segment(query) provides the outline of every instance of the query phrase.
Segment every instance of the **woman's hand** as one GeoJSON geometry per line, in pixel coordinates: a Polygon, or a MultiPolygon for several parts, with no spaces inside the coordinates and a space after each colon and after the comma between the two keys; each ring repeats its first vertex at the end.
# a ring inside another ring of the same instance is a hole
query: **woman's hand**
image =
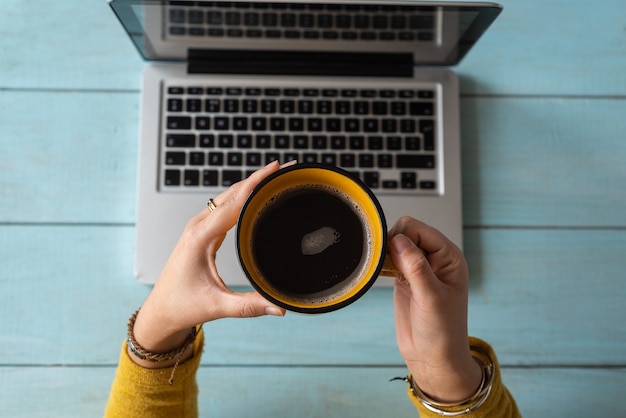
{"type": "Polygon", "coordinates": [[[394,299],[397,344],[415,382],[421,390],[432,398],[444,402],[454,402],[465,399],[475,393],[481,381],[481,368],[473,359],[469,349],[467,323],[468,293],[468,269],[462,252],[450,241],[437,230],[412,218],[403,217],[389,231],[391,257],[400,272],[395,284],[394,299]]]}
{"type": "MultiPolygon", "coordinates": [[[[215,262],[216,254],[229,230],[235,225],[239,213],[247,197],[258,183],[267,176],[280,168],[278,162],[273,162],[253,174],[248,178],[233,185],[213,199],[216,207],[213,211],[206,209],[190,220],[150,294],[143,305],[135,322],[134,331],[135,340],[146,350],[156,353],[165,353],[181,346],[195,325],[226,317],[255,317],[263,315],[283,316],[286,311],[273,305],[256,292],[238,293],[231,291],[224,283],[217,270],[215,262]]],[[[151,363],[143,361],[131,356],[135,362],[145,367],[170,367],[172,362],[151,363]]],[[[193,351],[188,349],[181,361],[191,356],[193,351]]]]}

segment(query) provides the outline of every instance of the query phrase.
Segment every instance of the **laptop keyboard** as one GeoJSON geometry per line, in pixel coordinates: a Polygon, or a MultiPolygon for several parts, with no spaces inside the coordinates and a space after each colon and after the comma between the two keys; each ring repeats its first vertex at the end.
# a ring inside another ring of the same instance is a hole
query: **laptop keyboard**
{"type": "Polygon", "coordinates": [[[436,17],[434,8],[422,8],[418,10],[413,6],[366,4],[274,3],[268,2],[212,2],[172,1],[166,12],[168,24],[167,34],[175,38],[185,36],[196,38],[280,39],[367,41],[433,42],[435,38],[436,17]]]}
{"type": "Polygon", "coordinates": [[[276,82],[268,88],[247,84],[185,86],[181,83],[164,85],[164,110],[160,184],[162,190],[206,191],[210,187],[224,188],[248,176],[257,169],[274,160],[284,163],[293,160],[303,163],[320,163],[338,166],[354,174],[376,192],[427,194],[437,194],[441,181],[438,167],[437,112],[437,86],[414,86],[380,85],[370,88],[349,84],[308,87],[293,83],[285,88],[276,82]]]}

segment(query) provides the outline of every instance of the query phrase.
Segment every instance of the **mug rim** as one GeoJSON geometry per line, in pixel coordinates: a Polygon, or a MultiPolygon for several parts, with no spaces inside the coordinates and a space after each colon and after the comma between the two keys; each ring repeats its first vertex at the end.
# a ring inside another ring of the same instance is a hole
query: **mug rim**
{"type": "Polygon", "coordinates": [[[248,196],[239,214],[237,222],[236,243],[237,254],[241,266],[250,284],[258,292],[266,299],[275,304],[290,311],[309,314],[324,313],[334,311],[347,306],[359,299],[370,289],[379,276],[383,266],[387,249],[387,226],[385,216],[381,205],[374,193],[362,180],[349,172],[338,167],[319,163],[301,163],[280,170],[269,175],[258,184],[248,196]],[[380,224],[381,232],[381,249],[378,261],[370,276],[365,280],[360,280],[355,287],[360,287],[356,292],[340,300],[323,305],[315,304],[309,307],[304,304],[292,304],[279,299],[263,288],[257,281],[246,265],[242,252],[242,230],[241,226],[246,211],[257,194],[270,182],[291,172],[306,169],[316,169],[330,171],[345,177],[359,187],[367,196],[373,205],[377,214],[377,219],[380,224]]]}

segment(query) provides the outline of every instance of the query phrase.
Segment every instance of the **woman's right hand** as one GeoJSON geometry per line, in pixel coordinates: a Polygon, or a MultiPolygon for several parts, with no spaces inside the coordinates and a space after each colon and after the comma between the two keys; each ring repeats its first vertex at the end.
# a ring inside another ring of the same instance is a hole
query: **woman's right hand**
{"type": "Polygon", "coordinates": [[[467,323],[468,293],[468,270],[462,251],[436,229],[409,217],[402,217],[389,231],[391,257],[400,272],[395,282],[394,304],[397,344],[415,382],[421,390],[432,398],[444,402],[454,402],[465,399],[475,393],[479,386],[482,377],[480,367],[472,357],[469,349],[467,323]]]}

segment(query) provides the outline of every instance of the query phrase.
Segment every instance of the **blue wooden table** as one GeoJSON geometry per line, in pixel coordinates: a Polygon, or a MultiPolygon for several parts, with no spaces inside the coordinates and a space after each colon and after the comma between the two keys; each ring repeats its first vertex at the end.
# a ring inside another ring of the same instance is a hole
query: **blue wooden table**
{"type": "MultiPolygon", "coordinates": [[[[470,332],[493,343],[501,361],[504,379],[526,417],[626,417],[626,216],[626,3],[622,0],[503,0],[504,13],[456,71],[461,75],[465,246],[471,271],[470,332]]],[[[150,289],[133,279],[135,196],[140,80],[143,64],[104,0],[3,0],[0,12],[0,415],[10,417],[100,417],[108,396],[128,316],[140,305],[150,289]]],[[[201,416],[218,417],[415,417],[401,383],[388,383],[389,378],[406,372],[395,345],[390,288],[375,288],[354,305],[329,315],[220,321],[206,325],[207,344],[199,375],[201,416]]]]}

